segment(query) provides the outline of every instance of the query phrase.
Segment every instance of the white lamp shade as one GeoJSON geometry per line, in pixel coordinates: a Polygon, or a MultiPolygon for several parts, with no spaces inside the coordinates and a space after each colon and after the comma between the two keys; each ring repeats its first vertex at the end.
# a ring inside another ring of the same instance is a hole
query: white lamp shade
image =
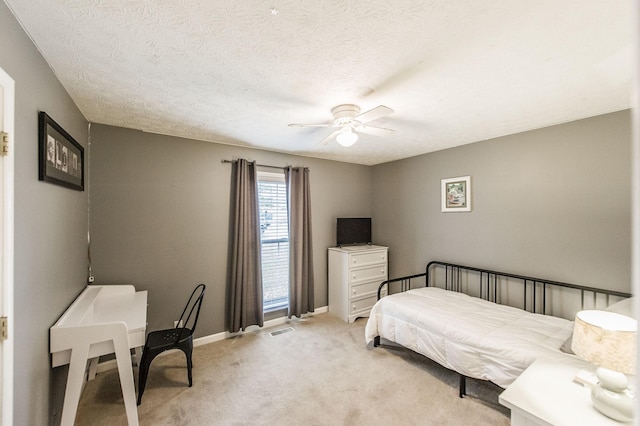
{"type": "Polygon", "coordinates": [[[598,366],[626,374],[635,374],[637,345],[637,321],[629,317],[612,312],[593,310],[584,310],[576,314],[572,344],[572,349],[575,354],[586,361],[598,366]]]}
{"type": "Polygon", "coordinates": [[[349,147],[356,143],[358,139],[358,133],[353,132],[351,128],[347,128],[339,133],[336,137],[336,141],[343,147],[349,147]]]}

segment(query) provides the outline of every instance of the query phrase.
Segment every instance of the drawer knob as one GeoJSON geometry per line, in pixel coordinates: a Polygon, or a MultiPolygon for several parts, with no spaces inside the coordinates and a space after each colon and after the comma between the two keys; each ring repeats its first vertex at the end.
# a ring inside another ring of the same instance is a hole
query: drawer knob
{"type": "Polygon", "coordinates": [[[356,278],[356,274],[352,274],[354,275],[351,277],[355,279],[356,278]]]}
{"type": "Polygon", "coordinates": [[[352,305],[352,310],[356,310],[356,305],[352,305]]]}
{"type": "Polygon", "coordinates": [[[354,295],[357,294],[357,290],[355,289],[352,290],[352,291],[354,295]]]}

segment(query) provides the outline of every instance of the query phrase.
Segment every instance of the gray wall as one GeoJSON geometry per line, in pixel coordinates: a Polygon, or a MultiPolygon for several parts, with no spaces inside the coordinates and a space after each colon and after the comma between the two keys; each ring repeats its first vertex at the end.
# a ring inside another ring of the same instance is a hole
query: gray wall
{"type": "Polygon", "coordinates": [[[172,326],[192,288],[201,281],[208,285],[201,319],[196,336],[210,335],[225,330],[225,290],[226,286],[231,165],[221,163],[225,159],[245,158],[263,164],[278,166],[292,165],[310,167],[311,179],[316,307],[327,306],[327,248],[335,244],[335,219],[339,216],[371,215],[371,167],[307,158],[146,133],[114,127],[92,124],[90,149],[92,166],[90,181],[90,217],[92,268],[97,283],[133,283],[137,288],[149,290],[148,320],[150,329],[172,326]]]}
{"type": "Polygon", "coordinates": [[[392,277],[423,271],[428,260],[443,260],[586,285],[630,292],[631,206],[630,198],[631,164],[631,125],[629,110],[490,140],[373,167],[373,214],[378,242],[390,246],[390,270],[392,277]],[[441,213],[441,178],[471,175],[473,211],[469,213],[441,213]]]}
{"type": "Polygon", "coordinates": [[[15,80],[15,228],[14,341],[15,345],[14,364],[14,425],[42,425],[57,419],[57,413],[49,412],[49,408],[58,406],[58,400],[49,405],[49,399],[59,398],[60,391],[49,392],[64,381],[51,379],[64,374],[64,367],[52,371],[49,356],[49,328],[86,284],[87,193],[72,190],[38,181],[37,135],[39,110],[45,111],[81,144],[86,147],[88,130],[87,123],[53,73],[4,3],[0,1],[0,67],[15,80]]]}

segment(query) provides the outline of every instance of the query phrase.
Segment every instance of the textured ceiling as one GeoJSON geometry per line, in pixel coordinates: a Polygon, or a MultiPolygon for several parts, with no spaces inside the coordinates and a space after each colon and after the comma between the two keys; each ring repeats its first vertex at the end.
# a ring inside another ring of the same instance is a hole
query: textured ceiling
{"type": "Polygon", "coordinates": [[[632,0],[270,0],[5,0],[87,119],[94,122],[189,138],[370,165],[377,164],[472,142],[629,108],[632,70],[632,0]],[[333,130],[328,128],[290,128],[287,123],[330,122],[332,106],[352,102],[365,111],[382,104],[396,111],[370,124],[397,130],[389,137],[362,135],[354,146],[345,149],[333,141],[326,145],[317,144],[333,130]]]}

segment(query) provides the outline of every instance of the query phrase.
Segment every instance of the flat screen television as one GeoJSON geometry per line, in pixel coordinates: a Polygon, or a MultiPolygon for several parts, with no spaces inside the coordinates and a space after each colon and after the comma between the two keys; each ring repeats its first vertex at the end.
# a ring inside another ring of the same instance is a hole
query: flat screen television
{"type": "Polygon", "coordinates": [[[337,236],[337,246],[350,245],[356,245],[371,244],[372,240],[371,223],[371,218],[337,218],[336,234],[337,236]]]}

